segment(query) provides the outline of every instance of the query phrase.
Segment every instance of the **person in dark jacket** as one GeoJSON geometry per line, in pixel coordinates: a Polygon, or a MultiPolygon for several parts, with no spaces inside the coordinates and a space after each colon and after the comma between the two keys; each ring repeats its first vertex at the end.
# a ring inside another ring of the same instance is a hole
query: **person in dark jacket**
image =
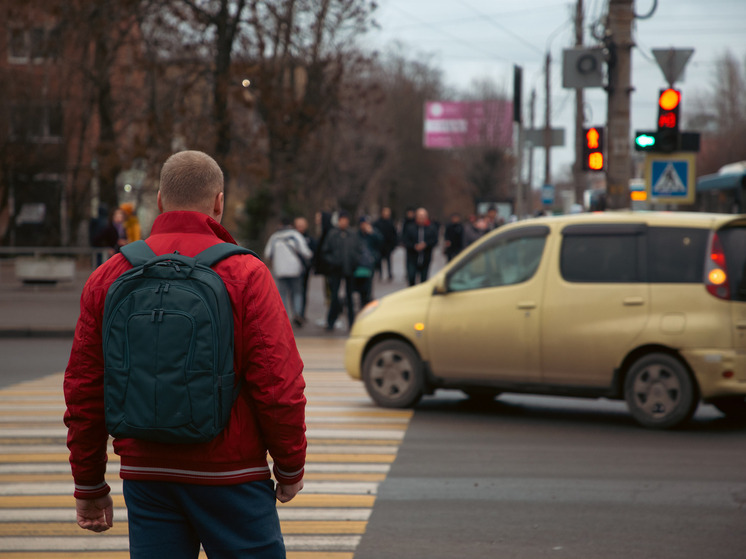
{"type": "Polygon", "coordinates": [[[302,292],[301,319],[304,323],[307,319],[306,314],[308,285],[316,254],[318,251],[318,243],[316,239],[309,234],[308,227],[308,221],[303,216],[295,217],[294,224],[295,229],[299,231],[306,241],[307,244],[314,256],[313,257],[306,267],[303,277],[302,292]]]}
{"type": "Polygon", "coordinates": [[[350,214],[345,211],[339,211],[337,227],[329,231],[322,245],[322,257],[328,273],[330,295],[331,299],[328,312],[326,329],[330,332],[334,328],[336,321],[343,309],[339,296],[342,279],[345,283],[345,301],[348,317],[348,329],[353,324],[355,315],[353,302],[354,284],[354,273],[358,265],[362,249],[362,242],[356,230],[350,229],[350,214]]]}
{"type": "Polygon", "coordinates": [[[402,242],[406,250],[407,277],[410,286],[416,285],[418,276],[421,283],[427,280],[433,249],[438,244],[438,228],[430,220],[426,208],[420,208],[416,210],[414,221],[406,225],[403,231],[402,242]]]}
{"type": "Polygon", "coordinates": [[[451,214],[450,222],[446,225],[444,233],[444,254],[449,262],[461,251],[464,246],[464,230],[460,215],[455,212],[451,214]]]}
{"type": "Polygon", "coordinates": [[[379,231],[375,229],[367,217],[361,217],[359,221],[358,233],[362,242],[362,253],[357,267],[354,273],[355,283],[355,291],[360,295],[360,309],[364,308],[372,299],[373,293],[373,276],[376,269],[380,267],[381,253],[381,248],[383,244],[383,237],[379,231]]]}
{"type": "Polygon", "coordinates": [[[380,278],[384,279],[383,263],[386,262],[387,275],[389,280],[393,279],[391,260],[391,254],[397,246],[399,239],[395,223],[392,218],[391,207],[382,208],[380,217],[373,223],[373,227],[380,232],[382,238],[380,259],[376,268],[380,278]]]}
{"type": "MultiPolygon", "coordinates": [[[[322,248],[325,240],[329,232],[333,229],[332,214],[326,211],[321,211],[316,213],[315,220],[317,239],[313,262],[313,266],[314,274],[323,276],[323,290],[325,306],[327,313],[331,303],[328,267],[323,257],[322,248]]],[[[319,325],[325,325],[325,319],[321,319],[319,325]]]]}

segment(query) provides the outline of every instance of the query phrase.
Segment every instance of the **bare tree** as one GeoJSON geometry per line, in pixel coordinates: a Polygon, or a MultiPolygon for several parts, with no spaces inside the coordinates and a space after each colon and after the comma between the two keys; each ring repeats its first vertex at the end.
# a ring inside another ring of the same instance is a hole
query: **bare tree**
{"type": "Polygon", "coordinates": [[[746,145],[743,140],[746,136],[746,57],[740,63],[731,52],[727,52],[715,61],[710,91],[699,96],[695,101],[695,107],[688,119],[689,127],[702,132],[701,149],[697,158],[697,174],[707,174],[716,172],[720,167],[729,163],[746,160],[746,145]]]}

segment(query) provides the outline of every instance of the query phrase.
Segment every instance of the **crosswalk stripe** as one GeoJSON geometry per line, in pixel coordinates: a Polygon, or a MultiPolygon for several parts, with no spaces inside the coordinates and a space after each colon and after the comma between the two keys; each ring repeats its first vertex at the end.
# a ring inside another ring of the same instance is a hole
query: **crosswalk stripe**
{"type": "MultiPolygon", "coordinates": [[[[36,536],[32,538],[23,536],[15,537],[3,537],[0,541],[0,550],[5,551],[39,552],[68,551],[126,551],[128,547],[128,537],[120,535],[106,535],[102,537],[92,533],[87,535],[63,537],[45,536],[36,536]]],[[[290,551],[300,550],[313,551],[354,551],[360,540],[360,535],[291,535],[285,537],[285,547],[290,551]]],[[[81,533],[78,528],[76,533],[81,533]]]]}
{"type": "MultiPolygon", "coordinates": [[[[303,338],[298,340],[298,346],[305,363],[308,453],[304,490],[292,502],[277,505],[289,559],[351,559],[366,527],[378,490],[394,461],[412,414],[411,410],[394,410],[375,407],[366,394],[362,384],[348,379],[341,363],[342,339],[321,339],[303,338]]],[[[115,528],[101,536],[80,530],[75,523],[74,504],[66,443],[66,429],[63,424],[62,372],[0,390],[0,556],[6,559],[122,559],[128,556],[126,511],[118,477],[119,459],[110,449],[107,475],[115,507],[115,528]]]]}
{"type": "MultiPolygon", "coordinates": [[[[299,509],[282,508],[278,511],[281,521],[293,521],[312,520],[319,521],[323,520],[334,521],[367,521],[371,513],[370,509],[362,508],[335,508],[321,509],[317,508],[299,509]]],[[[23,522],[75,522],[76,516],[74,508],[70,507],[62,508],[28,509],[14,508],[0,509],[0,523],[23,522]]],[[[122,507],[114,510],[115,517],[122,520],[126,519],[126,508],[122,507]]]]}

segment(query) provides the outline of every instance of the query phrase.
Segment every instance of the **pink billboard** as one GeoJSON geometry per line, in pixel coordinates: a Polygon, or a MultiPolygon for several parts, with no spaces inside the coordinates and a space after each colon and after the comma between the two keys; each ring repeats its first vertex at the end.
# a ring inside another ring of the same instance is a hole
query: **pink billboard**
{"type": "Polygon", "coordinates": [[[512,146],[513,130],[512,111],[512,101],[495,100],[495,101],[460,102],[442,101],[425,102],[424,128],[424,144],[425,148],[448,149],[472,146],[479,146],[505,148],[512,146]]]}

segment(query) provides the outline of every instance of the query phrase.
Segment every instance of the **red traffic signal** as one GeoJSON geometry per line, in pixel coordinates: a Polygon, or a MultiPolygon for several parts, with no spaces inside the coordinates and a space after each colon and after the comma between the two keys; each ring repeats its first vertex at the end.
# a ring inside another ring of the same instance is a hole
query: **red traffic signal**
{"type": "Polygon", "coordinates": [[[679,127],[679,109],[681,98],[681,93],[677,90],[671,88],[660,91],[658,103],[659,107],[658,118],[658,130],[671,130],[678,131],[679,127]]]}
{"type": "Polygon", "coordinates": [[[603,152],[604,144],[604,127],[591,127],[593,128],[584,129],[582,166],[585,171],[604,171],[605,161],[603,152]]]}

